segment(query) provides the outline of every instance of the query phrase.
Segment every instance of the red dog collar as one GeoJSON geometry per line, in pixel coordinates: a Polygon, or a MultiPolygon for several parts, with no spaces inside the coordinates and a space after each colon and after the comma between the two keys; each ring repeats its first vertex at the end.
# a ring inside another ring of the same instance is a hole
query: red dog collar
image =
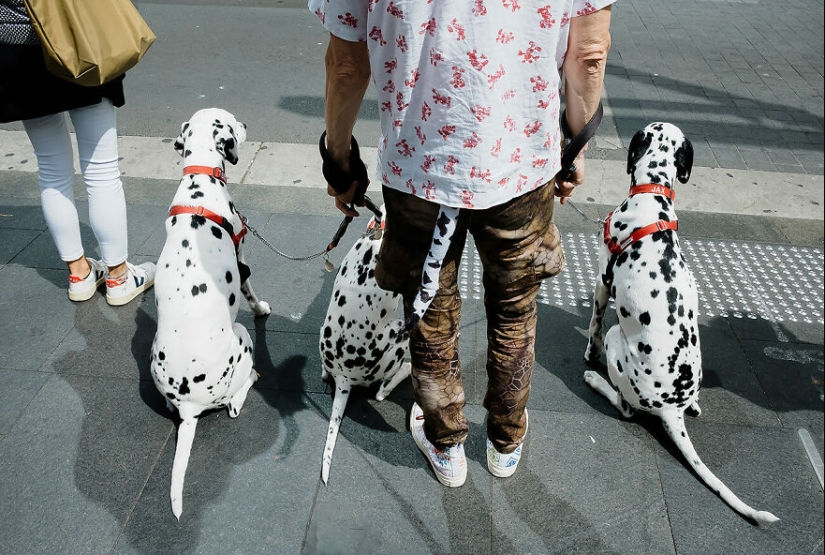
{"type": "Polygon", "coordinates": [[[675,197],[675,190],[660,184],[640,184],[642,185],[631,186],[629,196],[633,196],[637,194],[649,193],[659,194],[668,197],[672,202],[675,197]]]}
{"type": "Polygon", "coordinates": [[[226,184],[227,181],[225,171],[222,167],[200,166],[195,165],[184,167],[183,171],[184,175],[207,175],[216,178],[226,184]]]}

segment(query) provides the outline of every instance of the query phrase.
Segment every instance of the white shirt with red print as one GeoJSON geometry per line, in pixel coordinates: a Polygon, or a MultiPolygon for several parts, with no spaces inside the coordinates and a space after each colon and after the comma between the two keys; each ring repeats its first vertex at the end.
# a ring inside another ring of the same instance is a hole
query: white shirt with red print
{"type": "Polygon", "coordinates": [[[379,144],[377,179],[385,185],[446,206],[481,209],[502,204],[549,181],[560,170],[560,74],[566,50],[570,18],[596,11],[615,0],[308,0],[308,5],[331,34],[348,41],[367,41],[373,79],[377,89],[382,135],[379,144]]]}

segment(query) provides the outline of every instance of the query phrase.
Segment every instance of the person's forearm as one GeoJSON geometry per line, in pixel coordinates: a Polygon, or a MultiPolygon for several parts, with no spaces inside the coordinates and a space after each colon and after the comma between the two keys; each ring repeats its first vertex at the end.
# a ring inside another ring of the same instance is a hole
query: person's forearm
{"type": "Polygon", "coordinates": [[[326,55],[325,121],[327,134],[327,149],[332,157],[345,171],[349,171],[349,155],[352,133],[362,101],[370,80],[370,69],[366,42],[349,42],[331,35],[326,55]]]}
{"type": "Polygon", "coordinates": [[[610,45],[610,36],[609,31],[611,12],[609,6],[594,13],[573,18],[570,24],[569,47],[564,61],[566,119],[570,129],[574,136],[581,131],[596,111],[601,98],[606,64],[610,45]]]}

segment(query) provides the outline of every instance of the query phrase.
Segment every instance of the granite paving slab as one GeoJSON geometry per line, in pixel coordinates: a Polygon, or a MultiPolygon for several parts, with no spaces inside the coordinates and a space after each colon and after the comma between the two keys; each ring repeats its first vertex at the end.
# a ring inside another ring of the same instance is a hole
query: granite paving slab
{"type": "Polygon", "coordinates": [[[652,440],[640,426],[595,414],[574,414],[532,409],[524,454],[516,475],[506,480],[493,480],[493,553],[618,554],[626,553],[659,555],[674,552],[668,521],[668,509],[662,491],[652,440]]]}
{"type": "Polygon", "coordinates": [[[86,555],[110,552],[139,493],[152,470],[157,452],[172,430],[168,421],[147,410],[134,384],[124,380],[52,375],[32,400],[3,441],[0,457],[0,514],[3,551],[11,553],[66,554],[86,555]]]}
{"type": "Polygon", "coordinates": [[[225,410],[210,413],[199,420],[184,484],[183,511],[179,522],[172,515],[169,497],[172,463],[176,441],[175,432],[170,435],[157,459],[156,466],[120,537],[114,554],[171,553],[201,555],[235,553],[299,553],[318,487],[319,467],[309,463],[309,455],[325,437],[324,420],[313,410],[304,410],[305,403],[297,393],[275,394],[267,398],[253,389],[236,420],[229,418],[225,410]]]}
{"type": "MultiPolygon", "coordinates": [[[[465,447],[468,460],[468,477],[464,487],[452,489],[441,486],[409,433],[407,420],[411,403],[396,404],[392,395],[387,401],[354,407],[345,421],[334,454],[329,484],[321,487],[307,535],[306,553],[482,553],[490,551],[490,476],[485,467],[483,409],[476,406],[468,407],[466,413],[470,423],[470,437],[465,447]],[[362,423],[359,408],[370,411],[371,418],[362,423]]],[[[312,459],[319,470],[323,445],[319,444],[312,459]]]]}
{"type": "Polygon", "coordinates": [[[702,422],[700,418],[687,420],[688,431],[698,453],[708,467],[742,500],[759,510],[769,510],[782,520],[767,528],[754,526],[732,510],[694,475],[666,440],[658,443],[657,462],[667,503],[669,519],[677,552],[686,555],[716,553],[742,554],[823,553],[823,494],[794,429],[754,428],[702,422]]]}
{"type": "Polygon", "coordinates": [[[86,305],[76,305],[67,300],[65,285],[67,278],[65,270],[37,269],[9,264],[0,269],[0,290],[4,291],[0,298],[0,336],[4,337],[0,345],[0,366],[9,369],[38,371],[50,355],[70,332],[78,319],[89,309],[86,305]]]}

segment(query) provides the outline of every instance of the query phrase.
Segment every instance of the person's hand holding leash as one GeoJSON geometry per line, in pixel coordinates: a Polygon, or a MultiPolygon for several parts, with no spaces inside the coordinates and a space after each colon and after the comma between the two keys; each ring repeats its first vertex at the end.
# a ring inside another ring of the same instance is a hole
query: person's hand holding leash
{"type": "Polygon", "coordinates": [[[559,198],[561,204],[565,204],[568,199],[573,195],[575,188],[583,183],[585,178],[585,161],[584,154],[585,148],[575,157],[573,165],[575,169],[572,173],[563,168],[556,176],[554,192],[555,197],[559,198]]]}

